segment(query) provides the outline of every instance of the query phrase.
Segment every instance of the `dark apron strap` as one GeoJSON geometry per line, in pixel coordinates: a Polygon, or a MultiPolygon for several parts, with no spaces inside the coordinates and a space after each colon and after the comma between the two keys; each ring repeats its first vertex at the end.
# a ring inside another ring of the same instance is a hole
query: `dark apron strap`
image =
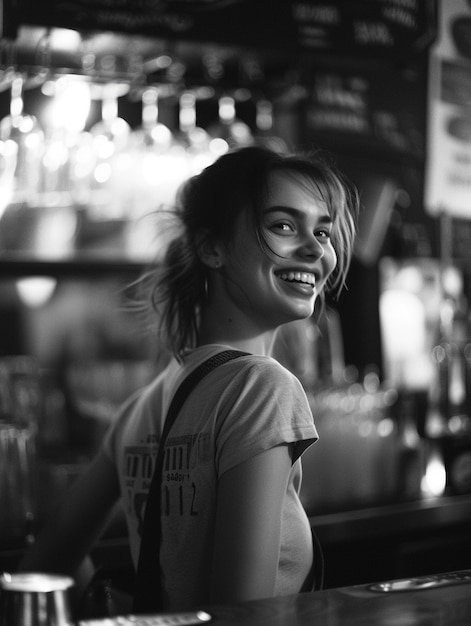
{"type": "Polygon", "coordinates": [[[205,375],[217,367],[231,360],[249,354],[236,350],[227,350],[209,358],[198,367],[183,381],[175,394],[167,414],[159,444],[158,452],[151,484],[146,504],[142,536],[137,570],[133,609],[135,613],[147,613],[160,611],[164,608],[159,557],[161,540],[161,485],[165,443],[169,432],[183,404],[191,392],[205,375]]]}

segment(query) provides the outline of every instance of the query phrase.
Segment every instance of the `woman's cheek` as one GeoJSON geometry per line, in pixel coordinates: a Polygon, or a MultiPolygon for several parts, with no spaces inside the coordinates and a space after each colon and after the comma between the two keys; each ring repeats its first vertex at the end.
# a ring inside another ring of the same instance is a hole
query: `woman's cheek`
{"type": "Polygon", "coordinates": [[[337,255],[335,250],[332,244],[330,243],[324,256],[325,266],[325,272],[326,278],[333,272],[337,264],[337,255]]]}

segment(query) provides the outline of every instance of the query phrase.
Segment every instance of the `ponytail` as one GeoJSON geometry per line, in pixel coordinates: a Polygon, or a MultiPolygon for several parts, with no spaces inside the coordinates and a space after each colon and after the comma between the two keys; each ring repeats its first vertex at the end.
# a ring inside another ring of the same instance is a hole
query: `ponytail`
{"type": "Polygon", "coordinates": [[[185,349],[196,345],[198,329],[199,313],[205,294],[205,288],[206,276],[205,267],[199,259],[193,246],[189,245],[186,234],[182,234],[170,243],[161,267],[157,269],[151,289],[150,301],[152,308],[157,314],[158,333],[161,341],[174,355],[181,355],[185,349]]]}

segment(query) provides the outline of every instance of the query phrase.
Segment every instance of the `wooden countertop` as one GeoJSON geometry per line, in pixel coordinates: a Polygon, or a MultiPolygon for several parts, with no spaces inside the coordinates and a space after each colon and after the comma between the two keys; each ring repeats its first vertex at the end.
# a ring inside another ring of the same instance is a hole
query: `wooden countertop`
{"type": "Polygon", "coordinates": [[[315,625],[356,626],[461,626],[471,623],[471,570],[418,579],[426,585],[435,580],[455,578],[455,582],[434,588],[423,588],[419,590],[386,593],[372,590],[371,585],[365,585],[333,589],[320,592],[250,602],[237,605],[204,608],[213,618],[212,623],[219,626],[233,626],[243,624],[247,626],[311,626],[315,625]]]}

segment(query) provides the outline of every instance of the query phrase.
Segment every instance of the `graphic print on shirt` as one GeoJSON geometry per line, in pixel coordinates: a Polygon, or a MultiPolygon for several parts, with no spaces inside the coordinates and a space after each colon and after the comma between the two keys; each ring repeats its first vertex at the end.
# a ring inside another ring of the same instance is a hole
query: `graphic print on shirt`
{"type": "Polygon", "coordinates": [[[128,446],[124,450],[124,479],[125,491],[123,494],[123,503],[128,514],[135,518],[138,535],[142,536],[143,525],[144,519],[145,505],[152,478],[157,456],[157,447],[153,444],[147,445],[128,446]]]}
{"type": "MultiPolygon", "coordinates": [[[[166,441],[162,475],[161,507],[163,516],[169,516],[190,517],[198,515],[196,500],[197,496],[197,483],[195,477],[195,473],[198,463],[208,458],[208,447],[209,439],[207,435],[196,434],[170,438],[166,441]]],[[[153,475],[158,449],[153,442],[149,445],[128,446],[125,450],[124,456],[126,495],[126,507],[136,520],[137,532],[141,537],[144,522],[145,506],[153,475]]]]}
{"type": "Polygon", "coordinates": [[[196,484],[192,475],[192,457],[196,462],[198,455],[192,456],[192,452],[197,439],[197,435],[185,436],[170,439],[165,447],[165,451],[162,475],[161,508],[162,516],[192,516],[197,515],[195,504],[196,494],[196,484]]]}

